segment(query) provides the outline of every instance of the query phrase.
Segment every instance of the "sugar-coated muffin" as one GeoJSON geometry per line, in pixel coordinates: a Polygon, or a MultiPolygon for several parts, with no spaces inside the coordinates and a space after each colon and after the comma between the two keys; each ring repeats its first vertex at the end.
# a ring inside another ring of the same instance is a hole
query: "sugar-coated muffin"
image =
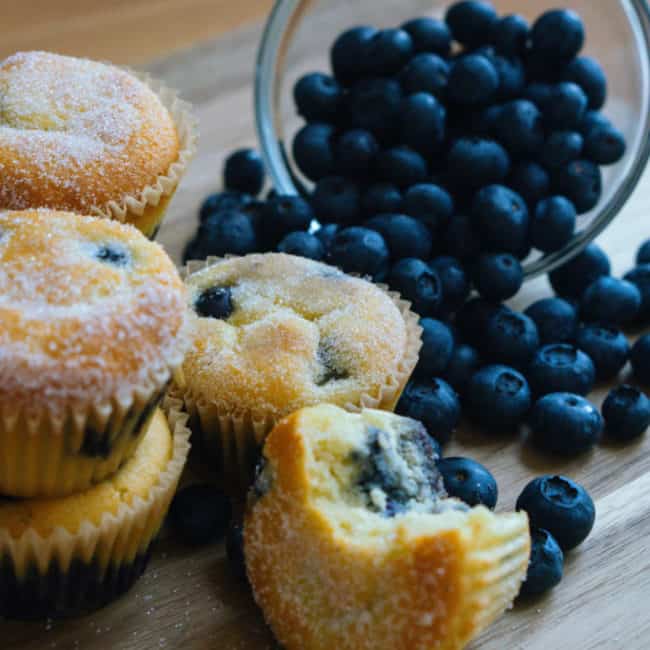
{"type": "Polygon", "coordinates": [[[382,411],[364,410],[356,415],[327,404],[298,411],[280,422],[267,437],[258,476],[250,494],[244,530],[244,546],[247,571],[254,594],[278,640],[288,650],[459,650],[472,640],[512,603],[526,574],[530,545],[526,513],[495,514],[483,506],[472,508],[446,495],[436,464],[437,456],[421,423],[382,411]]]}
{"type": "Polygon", "coordinates": [[[0,62],[0,209],[48,208],[111,217],[134,224],[149,237],[154,234],[195,148],[195,127],[185,105],[169,90],[152,81],[139,79],[130,72],[107,64],[45,52],[20,52],[0,62]]]}
{"type": "Polygon", "coordinates": [[[185,426],[186,417],[169,401],[166,418],[160,409],[156,410],[144,436],[133,456],[109,479],[84,491],[60,498],[21,500],[0,498],[0,616],[16,618],[36,618],[69,616],[89,611],[106,604],[127,590],[145,569],[153,541],[161,526],[182,471],[189,449],[189,431],[185,426]]]}
{"type": "Polygon", "coordinates": [[[398,297],[369,282],[345,274],[332,267],[305,258],[270,253],[213,261],[189,267],[186,278],[190,307],[194,314],[193,343],[182,367],[182,389],[190,414],[194,416],[209,447],[217,450],[222,470],[246,481],[265,435],[281,417],[302,407],[327,402],[354,409],[365,407],[393,409],[416,362],[421,341],[417,318],[398,297]]]}
{"type": "Polygon", "coordinates": [[[0,475],[0,494],[17,497],[58,496],[81,490],[111,475],[134,450],[156,405],[160,402],[175,369],[179,367],[188,344],[185,288],[172,262],[159,245],[149,241],[136,228],[108,220],[46,210],[0,213],[0,475]]]}

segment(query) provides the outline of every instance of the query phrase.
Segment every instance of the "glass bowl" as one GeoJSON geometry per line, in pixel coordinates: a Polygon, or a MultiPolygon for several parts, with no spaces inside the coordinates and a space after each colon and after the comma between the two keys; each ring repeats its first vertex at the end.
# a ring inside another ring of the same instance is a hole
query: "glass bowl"
{"type": "MultiPolygon", "coordinates": [[[[531,254],[523,264],[527,278],[548,272],[577,254],[613,220],[623,207],[637,184],[646,164],[650,150],[650,10],[645,0],[609,0],[601,2],[589,0],[529,0],[524,3],[514,0],[498,0],[493,2],[500,14],[521,13],[531,22],[544,11],[561,6],[573,9],[580,14],[585,24],[587,38],[583,53],[595,57],[604,68],[608,81],[608,97],[604,112],[627,138],[626,156],[616,165],[603,168],[603,194],[597,206],[590,212],[579,217],[575,237],[561,250],[548,255],[531,254]]],[[[305,193],[311,185],[300,173],[290,155],[290,143],[303,122],[294,109],[292,90],[298,78],[309,71],[329,71],[329,48],[339,34],[351,26],[365,24],[380,27],[396,26],[412,17],[428,15],[440,18],[452,0],[357,0],[277,0],[267,22],[258,53],[255,84],[255,111],[259,142],[275,189],[282,194],[305,193]]]]}

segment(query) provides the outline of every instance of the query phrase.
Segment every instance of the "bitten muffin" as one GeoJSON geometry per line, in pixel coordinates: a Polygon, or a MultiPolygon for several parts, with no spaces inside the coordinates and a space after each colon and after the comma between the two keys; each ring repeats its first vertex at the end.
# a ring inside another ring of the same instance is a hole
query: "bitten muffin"
{"type": "Polygon", "coordinates": [[[48,208],[110,217],[133,224],[148,236],[154,234],[195,149],[195,126],[186,108],[171,91],[152,81],[142,81],[127,71],[101,63],[43,52],[21,52],[0,62],[0,209],[48,208]]]}
{"type": "Polygon", "coordinates": [[[128,589],[145,569],[153,541],[160,528],[175,490],[189,450],[189,431],[185,426],[186,417],[170,404],[169,421],[158,408],[133,457],[106,481],[80,493],[56,499],[13,500],[0,497],[0,616],[19,618],[35,618],[69,616],[89,611],[106,604],[128,589]]]}
{"type": "Polygon", "coordinates": [[[111,475],[135,449],[151,414],[164,393],[188,346],[185,288],[173,264],[159,245],[149,241],[135,228],[112,221],[47,210],[0,213],[0,494],[18,497],[58,496],[81,490],[111,475]]]}
{"type": "Polygon", "coordinates": [[[302,410],[281,421],[267,437],[261,468],[251,493],[244,531],[244,548],[248,575],[256,598],[280,643],[289,650],[460,650],[510,606],[526,574],[530,545],[526,513],[494,514],[483,506],[472,508],[446,495],[430,439],[420,422],[372,409],[353,414],[327,404],[302,410]]]}
{"type": "Polygon", "coordinates": [[[281,254],[264,254],[206,262],[188,269],[187,283],[190,307],[194,314],[194,342],[183,364],[182,390],[189,410],[199,425],[209,448],[216,450],[226,476],[240,476],[246,484],[264,436],[280,418],[304,406],[327,402],[356,410],[364,406],[392,410],[415,365],[420,344],[420,329],[415,315],[394,295],[371,283],[312,260],[281,254]]]}

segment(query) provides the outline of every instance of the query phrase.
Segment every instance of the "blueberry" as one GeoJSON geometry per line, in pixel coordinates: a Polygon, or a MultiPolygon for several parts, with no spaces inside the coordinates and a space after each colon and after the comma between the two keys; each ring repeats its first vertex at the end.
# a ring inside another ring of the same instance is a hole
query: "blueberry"
{"type": "Polygon", "coordinates": [[[627,385],[621,385],[611,390],[603,403],[602,412],[605,422],[606,433],[613,439],[620,441],[629,441],[645,433],[650,425],[650,401],[644,392],[635,387],[627,385]]]}
{"type": "Polygon", "coordinates": [[[534,23],[531,33],[531,44],[532,50],[550,61],[557,62],[569,61],[575,57],[583,46],[585,35],[584,26],[579,15],[569,9],[558,9],[545,12],[534,23]]]}
{"type": "Polygon", "coordinates": [[[342,134],[337,140],[335,146],[335,162],[338,172],[344,176],[355,178],[364,178],[369,175],[374,158],[379,149],[378,143],[371,132],[360,129],[353,129],[342,134]]]}
{"type": "Polygon", "coordinates": [[[407,31],[400,29],[385,29],[377,32],[366,41],[363,49],[364,69],[370,76],[390,76],[400,71],[413,55],[414,47],[411,36],[407,31]]]}
{"type": "Polygon", "coordinates": [[[363,194],[361,201],[362,213],[368,217],[383,213],[394,213],[402,211],[402,195],[399,189],[395,185],[388,183],[378,183],[368,187],[363,194]]]}
{"type": "Polygon", "coordinates": [[[459,344],[454,349],[443,377],[457,392],[461,396],[465,395],[472,377],[482,366],[480,356],[474,348],[465,344],[459,344]]]}
{"type": "Polygon", "coordinates": [[[298,196],[276,195],[263,205],[259,226],[264,239],[275,247],[280,240],[289,233],[294,231],[307,230],[314,217],[312,209],[308,202],[298,196]]]}
{"type": "Polygon", "coordinates": [[[450,122],[455,117],[461,122],[453,124],[456,128],[457,132],[462,135],[473,134],[471,135],[487,138],[491,138],[495,131],[495,126],[501,110],[501,105],[497,104],[485,107],[479,107],[469,111],[459,111],[455,114],[450,112],[449,117],[450,122]]]}
{"type": "Polygon", "coordinates": [[[414,382],[409,382],[396,407],[397,413],[422,422],[430,435],[443,445],[448,442],[457,426],[460,418],[460,406],[457,395],[453,389],[443,380],[435,378],[425,384],[414,382]]]}
{"type": "Polygon", "coordinates": [[[516,14],[512,14],[503,17],[492,25],[490,36],[490,40],[498,53],[508,56],[515,56],[524,53],[529,35],[529,27],[528,22],[521,16],[516,14]]]}
{"type": "Polygon", "coordinates": [[[535,104],[540,111],[545,112],[550,100],[553,86],[551,84],[537,81],[533,81],[524,89],[523,98],[535,104]]]}
{"type": "Polygon", "coordinates": [[[586,95],[579,86],[571,82],[562,82],[552,87],[548,104],[544,112],[544,116],[545,120],[549,126],[557,130],[569,130],[577,128],[583,120],[587,107],[588,101],[586,95]]]}
{"type": "Polygon", "coordinates": [[[438,461],[437,466],[442,476],[445,488],[449,496],[458,498],[470,506],[483,505],[491,509],[495,508],[498,497],[498,486],[494,477],[485,466],[472,459],[457,457],[448,457],[438,461]]]}
{"type": "Polygon", "coordinates": [[[611,268],[609,259],[603,250],[596,243],[591,243],[580,253],[571,260],[550,273],[550,282],[556,293],[564,297],[579,300],[586,288],[599,278],[610,274],[611,268]]]}
{"type": "Polygon", "coordinates": [[[191,260],[201,260],[206,258],[208,254],[203,248],[200,242],[196,237],[188,242],[183,250],[182,257],[182,263],[185,264],[191,260]]]}
{"type": "Polygon", "coordinates": [[[437,54],[424,53],[416,55],[401,72],[399,79],[406,94],[422,92],[428,93],[440,99],[445,97],[448,83],[449,71],[449,64],[437,54]]]}
{"type": "Polygon", "coordinates": [[[444,235],[443,241],[444,249],[448,254],[462,260],[472,260],[480,253],[480,238],[470,218],[465,215],[459,214],[452,217],[444,235]]]}
{"type": "Polygon", "coordinates": [[[576,334],[576,345],[588,355],[592,361],[595,368],[596,378],[600,380],[607,380],[616,377],[625,365],[629,357],[630,347],[626,337],[620,330],[603,325],[582,325],[576,334]]]}
{"type": "Polygon", "coordinates": [[[600,168],[591,161],[583,160],[578,160],[570,163],[558,171],[554,181],[557,192],[569,198],[574,204],[579,214],[587,212],[596,206],[602,193],[602,180],[600,168]]]}
{"type": "Polygon", "coordinates": [[[339,224],[324,224],[319,227],[314,234],[316,238],[320,241],[323,246],[325,252],[328,251],[336,235],[340,228],[339,224]]]}
{"type": "Polygon", "coordinates": [[[334,168],[334,162],[333,141],[334,129],[331,125],[315,123],[306,125],[298,131],[294,139],[292,151],[296,164],[303,174],[312,181],[316,181],[331,174],[334,168]]]}
{"type": "Polygon", "coordinates": [[[319,261],[323,259],[325,254],[325,250],[323,245],[319,239],[314,235],[304,231],[294,231],[284,237],[278,246],[278,251],[284,253],[303,257],[319,261]]]}
{"type": "Polygon", "coordinates": [[[524,419],[531,405],[531,396],[528,384],[524,376],[514,369],[500,365],[491,365],[482,368],[475,373],[470,381],[467,393],[468,411],[472,419],[486,429],[496,431],[510,431],[516,429],[524,419]]]}
{"type": "Polygon", "coordinates": [[[498,20],[498,16],[491,3],[478,0],[466,0],[452,4],[447,10],[445,19],[455,40],[468,47],[478,47],[487,41],[492,29],[498,20]]]}
{"type": "Polygon", "coordinates": [[[219,319],[223,320],[228,318],[234,310],[231,289],[227,287],[213,287],[204,290],[195,301],[194,308],[197,314],[202,317],[219,319]]]}
{"type": "Polygon", "coordinates": [[[600,322],[612,325],[618,325],[628,323],[635,320],[641,304],[641,295],[638,288],[630,282],[609,276],[605,276],[596,280],[585,290],[580,303],[580,312],[583,319],[588,322],[600,322]]]}
{"type": "Polygon", "coordinates": [[[552,84],[558,82],[562,67],[557,65],[555,61],[546,57],[538,51],[533,49],[529,46],[524,54],[524,62],[526,70],[526,75],[529,83],[547,83],[552,84]]]}
{"type": "Polygon", "coordinates": [[[646,264],[650,264],[650,238],[648,240],[642,243],[637,252],[636,257],[636,263],[639,265],[646,264]]]}
{"type": "Polygon", "coordinates": [[[641,296],[641,304],[637,316],[637,323],[644,325],[650,322],[650,264],[641,264],[625,274],[623,279],[635,285],[639,291],[641,296]]]}
{"type": "Polygon", "coordinates": [[[391,79],[371,78],[361,80],[350,89],[347,105],[351,126],[371,131],[378,137],[383,138],[389,135],[395,130],[396,124],[399,120],[399,113],[403,96],[400,84],[396,81],[391,79]]]}
{"type": "Polygon", "coordinates": [[[521,96],[526,84],[526,80],[524,67],[520,59],[516,57],[505,57],[497,54],[493,59],[492,62],[496,69],[499,78],[498,97],[501,101],[515,98],[521,96]]]}
{"type": "Polygon", "coordinates": [[[378,31],[370,26],[358,26],[349,29],[338,36],[331,49],[330,54],[331,65],[336,78],[342,85],[350,85],[363,77],[368,72],[364,69],[366,44],[378,31]]]}
{"type": "Polygon", "coordinates": [[[546,529],[532,528],[531,533],[531,553],[525,581],[521,585],[520,596],[536,596],[548,591],[560,583],[563,576],[564,556],[561,548],[553,536],[546,529]]]}
{"type": "Polygon", "coordinates": [[[225,187],[229,190],[242,192],[255,196],[261,192],[265,178],[264,162],[258,152],[252,149],[239,149],[228,156],[225,162],[223,174],[225,187]]]}
{"type": "Polygon", "coordinates": [[[238,210],[226,210],[214,214],[207,218],[202,224],[198,234],[201,246],[207,255],[222,256],[228,254],[245,255],[255,251],[259,244],[254,225],[250,216],[238,210]]]}
{"type": "Polygon", "coordinates": [[[246,570],[244,552],[244,543],[243,526],[238,523],[232,523],[229,527],[226,536],[226,552],[228,560],[233,571],[238,577],[246,578],[246,570]]]}
{"type": "Polygon", "coordinates": [[[513,297],[522,286],[524,277],[522,267],[518,259],[509,253],[485,253],[480,255],[475,270],[474,283],[481,296],[491,301],[501,301],[513,297]]]}
{"type": "Polygon", "coordinates": [[[341,267],[344,271],[370,277],[376,281],[381,281],[386,279],[389,266],[389,251],[383,238],[378,232],[360,227],[351,227],[338,231],[331,244],[327,257],[328,261],[334,265],[341,267]]]}
{"type": "Polygon", "coordinates": [[[561,250],[572,238],[575,230],[577,214],[574,205],[567,199],[561,196],[554,196],[542,200],[537,204],[531,226],[531,241],[534,247],[543,252],[549,253],[561,250]]]}
{"type": "Polygon", "coordinates": [[[433,259],[430,263],[431,268],[436,271],[442,284],[443,306],[449,312],[454,313],[464,304],[470,292],[470,283],[464,268],[460,262],[455,258],[448,256],[440,256],[433,259]]]}
{"type": "Polygon", "coordinates": [[[407,188],[413,185],[424,182],[427,176],[427,166],[426,162],[422,156],[411,148],[404,146],[397,146],[383,151],[378,154],[376,160],[376,167],[379,178],[384,181],[393,183],[401,188],[407,188]]]}
{"type": "Polygon", "coordinates": [[[540,156],[540,160],[545,167],[549,169],[556,169],[565,165],[574,160],[579,158],[583,148],[583,138],[578,132],[572,131],[553,131],[546,140],[542,148],[540,156]]]}
{"type": "Polygon", "coordinates": [[[481,55],[469,54],[457,60],[452,67],[449,76],[447,90],[449,98],[454,102],[461,105],[474,105],[485,104],[495,97],[499,84],[499,76],[495,67],[486,57],[481,55]]]}
{"type": "Polygon", "coordinates": [[[607,93],[607,82],[605,74],[599,63],[592,58],[583,56],[575,58],[564,70],[562,76],[562,80],[574,83],[581,87],[588,99],[589,108],[593,110],[598,110],[602,108],[605,102],[607,93]]]}
{"type": "Polygon", "coordinates": [[[630,357],[635,378],[640,382],[644,384],[650,384],[650,334],[646,334],[638,339],[634,345],[631,352],[630,357]]]}
{"type": "Polygon", "coordinates": [[[518,157],[537,154],[542,148],[544,141],[544,134],[542,114],[535,104],[525,99],[517,99],[504,104],[495,123],[495,132],[497,140],[501,143],[512,156],[518,157]]]}
{"type": "Polygon", "coordinates": [[[510,159],[504,148],[498,143],[493,140],[475,137],[463,138],[456,139],[452,144],[447,159],[447,171],[452,182],[460,188],[471,191],[490,184],[499,182],[505,179],[510,169],[510,159]]]}
{"type": "Polygon", "coordinates": [[[432,156],[441,149],[445,136],[445,129],[446,111],[443,105],[431,94],[424,92],[420,92],[407,96],[403,101],[400,113],[401,128],[400,133],[400,142],[416,151],[427,158],[432,156]]]}
{"type": "Polygon", "coordinates": [[[424,223],[406,215],[396,214],[380,215],[367,221],[364,226],[371,229],[376,230],[382,234],[390,252],[391,259],[395,261],[408,257],[414,257],[426,260],[431,254],[432,248],[432,236],[424,223]]]}
{"type": "Polygon", "coordinates": [[[361,216],[361,195],[358,187],[354,182],[339,176],[332,176],[318,180],[311,197],[311,204],[316,218],[322,222],[335,222],[341,224],[352,224],[358,222],[361,216]]]}
{"type": "Polygon", "coordinates": [[[484,333],[490,318],[500,307],[499,305],[479,297],[474,297],[467,301],[458,312],[455,323],[465,341],[476,347],[482,347],[484,333]]]}
{"type": "Polygon", "coordinates": [[[472,214],[481,237],[482,246],[488,250],[497,250],[506,252],[515,253],[523,247],[528,239],[529,223],[528,211],[524,199],[516,193],[503,185],[490,185],[481,189],[476,195],[472,204],[472,214]]]}
{"type": "Polygon", "coordinates": [[[400,27],[411,35],[415,52],[434,53],[442,57],[448,56],[451,48],[451,34],[449,28],[444,22],[428,17],[420,17],[409,20],[400,27]]]}
{"type": "Polygon", "coordinates": [[[422,328],[422,345],[416,370],[417,374],[425,379],[437,376],[444,372],[447,367],[452,355],[454,347],[454,337],[449,326],[438,320],[427,318],[422,318],[419,323],[422,328]]]}
{"type": "Polygon", "coordinates": [[[585,139],[584,150],[584,155],[590,160],[601,165],[608,165],[616,163],[624,156],[626,149],[625,139],[622,133],[612,125],[608,126],[595,127],[591,129],[585,139]]]}
{"type": "Polygon", "coordinates": [[[343,99],[343,90],[336,80],[330,76],[319,72],[307,74],[300,78],[294,88],[294,100],[299,114],[308,122],[337,123],[343,99]]]}
{"type": "Polygon", "coordinates": [[[604,128],[608,128],[612,126],[608,118],[603,114],[594,110],[588,110],[585,114],[578,128],[579,132],[585,137],[595,128],[601,127],[604,128]]]}
{"type": "Polygon", "coordinates": [[[536,323],[541,344],[572,342],[575,338],[578,327],[578,317],[577,312],[573,305],[567,301],[560,298],[553,297],[539,300],[532,304],[525,310],[525,314],[536,323]]]}
{"type": "MultiPolygon", "coordinates": [[[[131,259],[129,251],[121,245],[117,244],[100,245],[95,254],[96,259],[102,262],[119,267],[124,267],[128,265],[131,259]]],[[[0,239],[2,234],[0,231],[0,239]]]]}
{"type": "MultiPolygon", "coordinates": [[[[603,429],[603,419],[594,405],[579,395],[566,392],[555,392],[543,396],[535,404],[531,412],[530,425],[533,439],[537,446],[545,451],[566,456],[573,456],[584,452],[592,448],[600,439],[603,429]]],[[[541,527],[544,523],[537,521],[532,521],[541,527]]],[[[563,540],[559,539],[560,544],[564,545],[563,540]]]]}
{"type": "Polygon", "coordinates": [[[169,521],[176,534],[187,543],[196,545],[205,544],[224,536],[232,515],[231,501],[220,491],[212,485],[198,484],[181,489],[175,496],[170,507],[169,516],[169,521]]]}
{"type": "Polygon", "coordinates": [[[439,276],[424,261],[414,258],[404,258],[395,264],[390,271],[388,282],[392,289],[399,292],[403,298],[411,302],[414,310],[422,316],[434,316],[438,313],[442,300],[442,286],[439,276]]]}
{"type": "Polygon", "coordinates": [[[207,219],[211,215],[217,212],[228,210],[244,208],[252,202],[253,198],[251,195],[237,191],[226,191],[209,195],[202,204],[199,213],[199,219],[201,223],[207,219]]]}
{"type": "Polygon", "coordinates": [[[433,184],[418,184],[409,188],[404,197],[404,212],[426,224],[434,232],[447,225],[452,215],[454,206],[452,197],[445,189],[433,184]]]}
{"type": "Polygon", "coordinates": [[[590,357],[581,350],[572,345],[564,343],[549,343],[540,348],[533,357],[527,372],[527,376],[533,393],[538,396],[553,393],[567,392],[586,395],[592,390],[595,379],[595,367],[590,357]]]}
{"type": "Polygon", "coordinates": [[[550,188],[550,177],[546,170],[536,162],[532,161],[521,161],[514,164],[507,182],[509,187],[523,197],[526,202],[531,206],[533,206],[548,195],[550,188]]]}
{"type": "Polygon", "coordinates": [[[488,320],[487,325],[483,333],[483,342],[482,349],[484,356],[495,362],[514,367],[521,370],[525,370],[539,347],[539,336],[534,321],[524,314],[510,309],[506,307],[502,307],[494,312],[488,320]]]}
{"type": "MultiPolygon", "coordinates": [[[[578,546],[587,538],[593,527],[596,515],[594,502],[584,487],[566,477],[555,475],[546,475],[534,479],[525,486],[516,503],[516,509],[527,511],[531,527],[545,529],[555,538],[563,551],[568,551],[578,546]]],[[[581,397],[576,399],[585,402],[581,397]]]]}

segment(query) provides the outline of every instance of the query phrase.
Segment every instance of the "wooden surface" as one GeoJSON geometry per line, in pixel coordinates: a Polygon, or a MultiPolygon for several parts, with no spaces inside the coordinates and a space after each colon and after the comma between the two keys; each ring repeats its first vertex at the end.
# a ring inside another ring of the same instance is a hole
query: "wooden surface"
{"type": "MultiPolygon", "coordinates": [[[[530,478],[546,472],[562,472],[587,486],[597,503],[597,524],[587,543],[567,556],[564,582],[549,595],[510,611],[471,646],[475,650],[617,650],[640,650],[650,647],[650,616],[647,609],[650,579],[650,437],[625,447],[603,445],[580,459],[563,462],[540,455],[518,439],[485,437],[462,426],[447,453],[473,456],[494,472],[500,487],[499,509],[511,509],[519,492],[530,478]]],[[[276,647],[245,586],[231,576],[222,544],[198,550],[181,546],[163,534],[149,569],[128,595],[100,612],[76,620],[33,623],[0,622],[1,648],[14,650],[77,649],[148,650],[158,648],[253,650],[276,647]]],[[[196,208],[206,193],[218,189],[222,159],[233,146],[255,143],[250,82],[259,26],[244,28],[225,37],[148,66],[149,70],[176,86],[194,104],[201,123],[200,153],[178,192],[159,238],[175,258],[196,225],[196,208]]],[[[637,243],[649,235],[650,177],[647,173],[631,201],[600,241],[612,256],[616,273],[630,268],[637,243]]],[[[549,293],[545,279],[527,284],[517,302],[522,306],[549,293]]],[[[149,3],[133,1],[124,4],[124,12],[149,3]]],[[[208,473],[194,457],[191,472],[208,473]]],[[[602,386],[594,397],[599,402],[607,388],[602,386]]],[[[205,2],[204,7],[212,4],[232,7],[232,3],[205,2]]],[[[190,0],[185,6],[199,6],[199,0],[190,0]]],[[[300,64],[304,67],[315,63],[309,59],[300,64]]],[[[243,5],[232,10],[246,11],[243,5]]]]}

